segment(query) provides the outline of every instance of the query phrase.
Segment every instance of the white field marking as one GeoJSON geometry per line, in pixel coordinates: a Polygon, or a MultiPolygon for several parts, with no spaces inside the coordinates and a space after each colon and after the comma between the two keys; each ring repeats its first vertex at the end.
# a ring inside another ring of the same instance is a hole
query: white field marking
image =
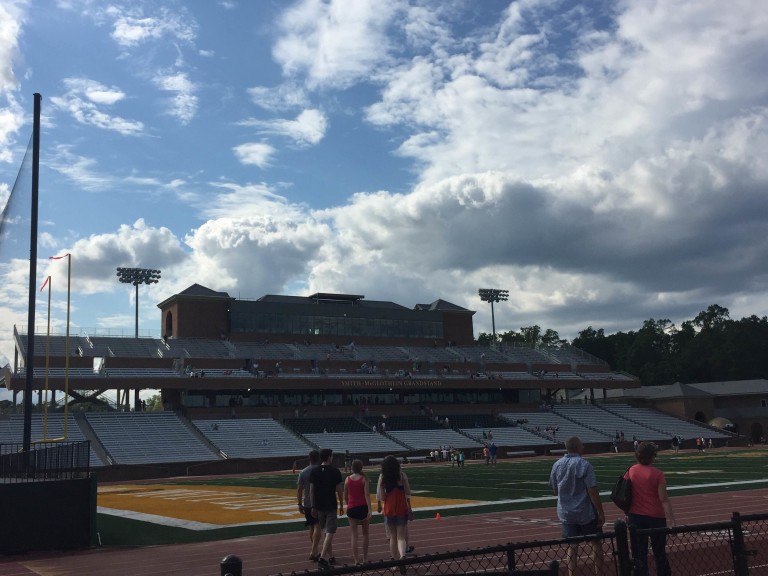
{"type": "MultiPolygon", "coordinates": [[[[110,515],[124,517],[164,525],[182,527],[192,530],[207,530],[234,527],[304,522],[304,518],[296,518],[288,520],[272,520],[220,525],[190,521],[130,511],[98,507],[97,512],[110,515]]],[[[558,498],[554,495],[492,501],[481,501],[464,504],[444,505],[420,508],[416,509],[417,512],[426,511],[435,511],[509,504],[554,501],[558,498]]],[[[674,487],[667,487],[668,491],[702,488],[727,487],[738,485],[746,485],[768,483],[768,478],[758,480],[747,480],[735,482],[719,483],[712,483],[674,487]]],[[[600,492],[600,496],[610,495],[610,491],[600,492]]]]}
{"type": "Polygon", "coordinates": [[[482,517],[482,522],[487,523],[508,523],[524,525],[528,525],[532,524],[541,525],[549,527],[554,527],[563,526],[560,521],[549,518],[526,518],[510,516],[510,517],[489,517],[482,517]]]}
{"type": "Polygon", "coordinates": [[[711,473],[713,474],[724,473],[724,470],[687,470],[683,471],[673,471],[665,472],[665,475],[669,476],[670,475],[688,475],[707,474],[711,473]]]}

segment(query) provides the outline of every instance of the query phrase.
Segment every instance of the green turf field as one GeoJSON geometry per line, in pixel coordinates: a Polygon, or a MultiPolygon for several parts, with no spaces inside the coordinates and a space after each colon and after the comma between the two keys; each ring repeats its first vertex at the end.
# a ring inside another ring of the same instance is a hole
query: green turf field
{"type": "MultiPolygon", "coordinates": [[[[493,466],[468,461],[464,468],[452,468],[450,464],[408,465],[403,467],[409,478],[413,494],[417,496],[479,501],[471,505],[440,507],[444,514],[469,514],[556,506],[547,482],[554,458],[538,458],[522,460],[504,460],[493,466]]],[[[655,464],[665,472],[671,498],[684,494],[711,493],[762,487],[768,484],[768,450],[756,449],[718,449],[704,453],[689,452],[675,455],[670,451],[660,453],[655,464]]],[[[229,538],[302,529],[302,522],[227,528],[192,533],[182,528],[155,526],[129,519],[110,517],[99,514],[99,531],[110,543],[135,544],[183,542],[229,538]]],[[[157,483],[184,486],[228,486],[257,487],[296,490],[296,474],[282,473],[245,477],[163,481],[157,483]]],[[[618,475],[635,462],[633,454],[587,455],[595,469],[600,490],[605,500],[618,475]]],[[[416,518],[433,517],[435,508],[416,510],[416,518]]],[[[375,485],[378,469],[371,467],[366,470],[375,485]]]]}

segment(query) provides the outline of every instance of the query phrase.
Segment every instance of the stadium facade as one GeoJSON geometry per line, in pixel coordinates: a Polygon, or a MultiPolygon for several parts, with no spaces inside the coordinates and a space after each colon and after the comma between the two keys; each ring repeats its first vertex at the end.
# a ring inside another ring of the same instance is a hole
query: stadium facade
{"type": "MultiPolygon", "coordinates": [[[[65,372],[64,336],[54,336],[44,345],[36,345],[35,390],[68,390],[75,401],[92,400],[106,390],[120,390],[120,408],[141,410],[140,390],[160,389],[164,407],[189,413],[226,413],[236,404],[238,413],[280,417],[306,407],[322,407],[342,414],[353,406],[389,405],[391,411],[415,405],[450,405],[487,412],[507,407],[569,400],[572,394],[588,391],[589,398],[604,397],[607,389],[640,386],[637,378],[611,371],[607,363],[571,346],[482,348],[474,344],[473,312],[441,299],[409,308],[392,302],[367,300],[363,295],[318,293],[307,297],[268,295],[256,300],[241,300],[196,284],[158,304],[163,335],[162,339],[79,336],[69,338],[69,369],[65,372]]],[[[4,375],[6,386],[15,392],[23,391],[26,336],[15,331],[14,367],[4,375]]]]}

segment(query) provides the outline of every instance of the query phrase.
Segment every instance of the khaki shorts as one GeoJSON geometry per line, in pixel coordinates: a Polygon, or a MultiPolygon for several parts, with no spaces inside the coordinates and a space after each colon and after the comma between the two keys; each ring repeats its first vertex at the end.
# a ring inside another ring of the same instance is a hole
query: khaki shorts
{"type": "Polygon", "coordinates": [[[338,526],[337,520],[336,509],[329,511],[321,510],[317,510],[317,515],[318,523],[323,532],[330,534],[335,534],[338,526]]]}

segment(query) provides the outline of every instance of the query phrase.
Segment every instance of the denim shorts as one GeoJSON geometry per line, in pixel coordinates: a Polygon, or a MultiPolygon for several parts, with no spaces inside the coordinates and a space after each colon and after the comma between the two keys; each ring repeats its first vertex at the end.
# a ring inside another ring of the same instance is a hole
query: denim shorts
{"type": "Polygon", "coordinates": [[[586,524],[579,524],[563,522],[562,538],[566,538],[591,535],[596,534],[602,534],[602,527],[598,525],[597,519],[594,519],[586,524]]]}

